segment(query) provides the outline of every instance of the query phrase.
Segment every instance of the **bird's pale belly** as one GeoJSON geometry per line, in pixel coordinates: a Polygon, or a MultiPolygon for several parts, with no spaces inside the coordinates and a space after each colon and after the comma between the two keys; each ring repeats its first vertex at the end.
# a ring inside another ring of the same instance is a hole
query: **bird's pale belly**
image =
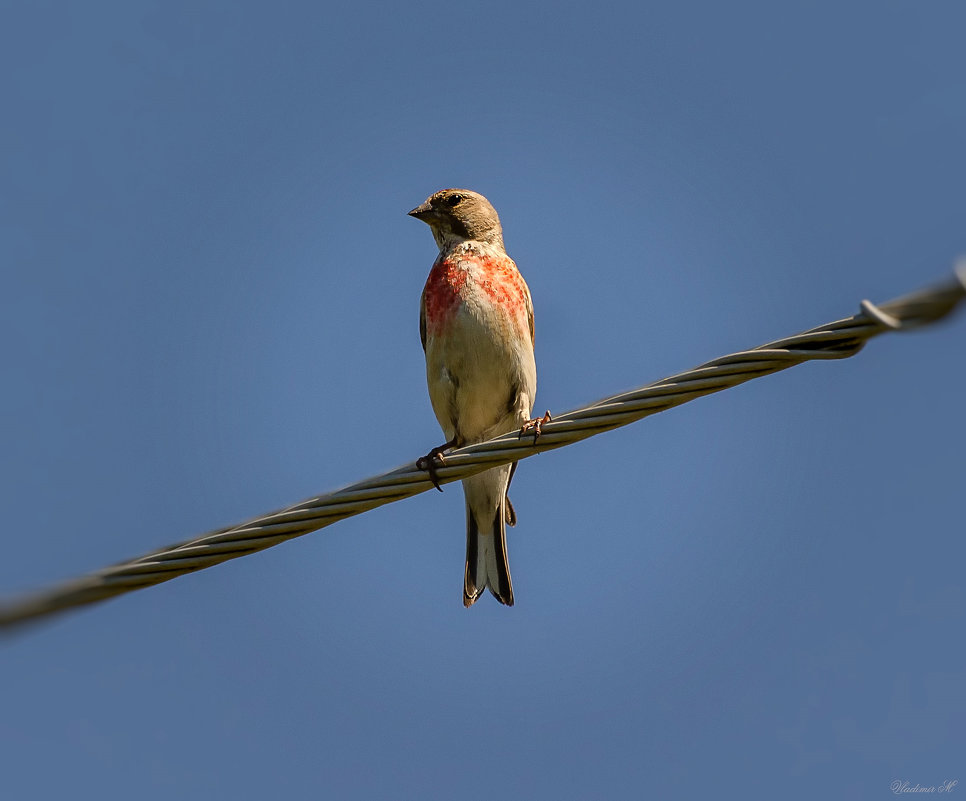
{"type": "Polygon", "coordinates": [[[472,302],[460,304],[449,319],[445,336],[429,336],[427,343],[427,377],[433,409],[448,439],[456,437],[463,443],[479,441],[516,427],[529,417],[535,390],[535,367],[532,352],[513,344],[521,339],[509,335],[516,321],[504,315],[485,315],[472,302]]]}

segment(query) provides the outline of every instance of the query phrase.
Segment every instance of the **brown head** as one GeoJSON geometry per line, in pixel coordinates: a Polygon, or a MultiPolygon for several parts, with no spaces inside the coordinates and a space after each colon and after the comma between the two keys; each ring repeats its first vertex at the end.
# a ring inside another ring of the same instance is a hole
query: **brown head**
{"type": "Polygon", "coordinates": [[[444,189],[432,195],[423,203],[407,213],[428,224],[440,249],[444,250],[462,241],[471,240],[486,242],[503,249],[502,228],[496,211],[485,197],[473,191],[462,189],[444,189]]]}

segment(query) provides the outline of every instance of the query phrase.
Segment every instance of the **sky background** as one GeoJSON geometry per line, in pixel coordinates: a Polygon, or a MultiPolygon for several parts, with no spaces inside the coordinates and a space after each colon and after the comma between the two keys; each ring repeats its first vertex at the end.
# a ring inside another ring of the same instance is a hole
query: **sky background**
{"type": "MultiPolygon", "coordinates": [[[[327,491],[410,461],[442,440],[428,400],[417,324],[419,294],[436,250],[428,229],[404,214],[438,188],[461,185],[485,193],[501,213],[507,246],[533,290],[540,410],[564,410],[855,312],[862,297],[883,301],[946,278],[966,246],[966,172],[962,2],[613,4],[123,2],[6,4],[0,29],[0,342],[3,366],[0,596],[34,589],[327,491]]],[[[512,489],[520,524],[508,536],[517,606],[461,605],[465,518],[458,486],[388,506],[270,550],[59,618],[0,642],[0,781],[4,798],[240,798],[887,798],[894,779],[927,786],[966,778],[965,381],[966,315],[932,329],[877,339],[853,360],[803,365],[521,464],[512,489]]]]}

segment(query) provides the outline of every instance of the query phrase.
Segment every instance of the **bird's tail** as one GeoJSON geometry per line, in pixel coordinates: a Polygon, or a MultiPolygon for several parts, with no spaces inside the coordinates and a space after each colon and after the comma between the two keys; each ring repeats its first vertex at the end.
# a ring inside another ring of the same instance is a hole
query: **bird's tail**
{"type": "Polygon", "coordinates": [[[510,470],[508,465],[489,470],[464,480],[463,484],[466,503],[467,533],[466,560],[464,580],[464,606],[468,607],[475,603],[487,587],[497,600],[508,606],[512,606],[514,602],[507,557],[505,528],[509,508],[506,493],[510,470]]]}

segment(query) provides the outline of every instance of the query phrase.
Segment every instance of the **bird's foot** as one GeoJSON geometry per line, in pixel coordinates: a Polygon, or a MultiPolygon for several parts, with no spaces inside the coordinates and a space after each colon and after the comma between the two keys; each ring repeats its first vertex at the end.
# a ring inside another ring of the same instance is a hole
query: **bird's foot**
{"type": "Polygon", "coordinates": [[[440,485],[437,473],[437,466],[446,464],[443,452],[448,449],[454,447],[456,441],[452,440],[434,448],[426,455],[416,460],[416,468],[427,472],[431,481],[438,491],[443,491],[440,485]]]}
{"type": "Polygon", "coordinates": [[[518,438],[522,438],[528,431],[533,431],[533,441],[535,445],[542,432],[542,426],[547,423],[552,421],[552,417],[549,409],[542,418],[535,418],[526,422],[521,428],[518,438]]]}

